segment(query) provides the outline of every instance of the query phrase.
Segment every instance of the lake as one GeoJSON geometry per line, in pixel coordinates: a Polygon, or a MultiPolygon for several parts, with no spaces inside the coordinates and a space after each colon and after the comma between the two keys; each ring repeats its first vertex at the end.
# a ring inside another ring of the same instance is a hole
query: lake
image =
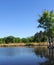
{"type": "Polygon", "coordinates": [[[54,50],[46,48],[42,47],[44,48],[40,47],[35,48],[27,47],[2,47],[4,48],[0,48],[0,65],[53,65],[54,63],[53,59],[54,61],[54,54],[53,56],[54,50]]]}

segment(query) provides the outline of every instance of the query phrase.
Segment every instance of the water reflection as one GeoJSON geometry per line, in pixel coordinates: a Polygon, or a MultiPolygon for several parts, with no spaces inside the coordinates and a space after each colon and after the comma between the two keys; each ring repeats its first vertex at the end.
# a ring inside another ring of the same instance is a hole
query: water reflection
{"type": "Polygon", "coordinates": [[[46,57],[48,60],[46,62],[39,64],[42,65],[54,65],[54,49],[50,49],[43,47],[39,47],[35,49],[35,54],[42,57],[46,57]]]}
{"type": "Polygon", "coordinates": [[[23,48],[24,47],[0,48],[0,65],[40,65],[42,63],[46,62],[48,60],[44,56],[42,57],[42,56],[37,56],[40,55],[40,52],[39,53],[38,52],[36,53],[36,51],[38,51],[38,49],[35,49],[35,51],[34,51],[34,48],[25,47],[23,48]],[[35,52],[35,53],[34,53],[35,52]]]}
{"type": "Polygon", "coordinates": [[[9,48],[5,47],[7,48],[1,48],[0,51],[0,56],[10,56],[11,57],[15,55],[15,53],[14,48],[9,48]]]}
{"type": "Polygon", "coordinates": [[[13,57],[17,55],[20,55],[24,53],[24,54],[27,53],[25,54],[29,53],[32,53],[33,52],[33,48],[28,49],[30,48],[25,48],[17,47],[19,48],[15,47],[11,47],[13,48],[7,47],[5,48],[0,48],[0,56],[7,56],[12,57],[13,55],[13,57]],[[25,52],[25,50],[26,50],[26,51],[25,52]]]}

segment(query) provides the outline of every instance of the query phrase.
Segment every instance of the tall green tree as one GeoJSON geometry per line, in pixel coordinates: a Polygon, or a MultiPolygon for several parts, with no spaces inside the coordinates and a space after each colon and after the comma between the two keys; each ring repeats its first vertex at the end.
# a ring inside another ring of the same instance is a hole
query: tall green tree
{"type": "Polygon", "coordinates": [[[54,12],[52,11],[44,11],[42,14],[42,16],[41,14],[38,20],[39,26],[37,27],[40,27],[44,29],[47,33],[48,39],[51,39],[51,42],[54,37],[54,12]]]}

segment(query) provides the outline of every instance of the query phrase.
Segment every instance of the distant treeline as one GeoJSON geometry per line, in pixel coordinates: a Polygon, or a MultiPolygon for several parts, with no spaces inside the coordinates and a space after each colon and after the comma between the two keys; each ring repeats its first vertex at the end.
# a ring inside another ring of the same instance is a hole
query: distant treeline
{"type": "Polygon", "coordinates": [[[21,38],[12,36],[4,37],[5,38],[0,38],[0,43],[8,43],[6,44],[11,43],[23,43],[36,42],[46,42],[47,41],[47,37],[46,32],[44,32],[40,31],[38,34],[38,32],[33,36],[25,38],[21,38]]]}

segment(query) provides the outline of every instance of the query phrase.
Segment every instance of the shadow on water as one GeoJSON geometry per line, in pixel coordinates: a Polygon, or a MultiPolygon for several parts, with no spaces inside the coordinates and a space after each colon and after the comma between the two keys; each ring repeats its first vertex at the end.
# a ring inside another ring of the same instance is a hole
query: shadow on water
{"type": "Polygon", "coordinates": [[[39,47],[34,50],[36,55],[41,56],[39,57],[44,57],[48,59],[46,62],[42,63],[39,64],[42,65],[54,65],[54,49],[51,49],[43,47],[39,47]]]}

